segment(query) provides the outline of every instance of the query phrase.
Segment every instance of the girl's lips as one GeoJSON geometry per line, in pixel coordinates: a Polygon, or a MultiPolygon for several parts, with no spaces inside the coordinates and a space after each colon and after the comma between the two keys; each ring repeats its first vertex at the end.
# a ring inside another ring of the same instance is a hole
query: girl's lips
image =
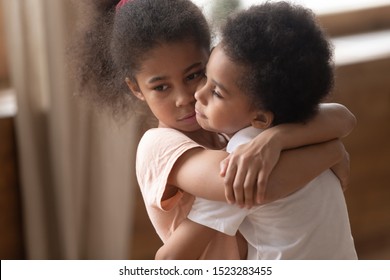
{"type": "Polygon", "coordinates": [[[183,117],[178,120],[180,121],[187,120],[195,117],[196,115],[195,111],[191,113],[186,115],[183,117]]]}

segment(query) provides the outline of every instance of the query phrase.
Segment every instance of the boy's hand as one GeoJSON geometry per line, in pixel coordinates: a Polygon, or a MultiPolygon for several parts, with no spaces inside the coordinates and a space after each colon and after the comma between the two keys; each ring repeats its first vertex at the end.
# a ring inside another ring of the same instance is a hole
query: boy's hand
{"type": "Polygon", "coordinates": [[[263,132],[251,142],[241,145],[223,161],[221,163],[221,176],[225,176],[225,194],[226,198],[229,203],[236,203],[241,207],[251,208],[254,204],[259,204],[264,201],[268,179],[271,172],[278,161],[280,156],[281,150],[278,146],[276,141],[270,141],[272,137],[268,137],[267,133],[263,132]]]}

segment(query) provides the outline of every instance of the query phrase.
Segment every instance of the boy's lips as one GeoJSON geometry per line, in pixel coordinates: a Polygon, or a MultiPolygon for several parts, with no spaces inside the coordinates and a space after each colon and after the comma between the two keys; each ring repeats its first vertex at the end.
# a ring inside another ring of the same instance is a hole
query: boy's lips
{"type": "Polygon", "coordinates": [[[206,118],[206,117],[201,111],[196,108],[195,109],[196,115],[202,118],[206,118]]]}

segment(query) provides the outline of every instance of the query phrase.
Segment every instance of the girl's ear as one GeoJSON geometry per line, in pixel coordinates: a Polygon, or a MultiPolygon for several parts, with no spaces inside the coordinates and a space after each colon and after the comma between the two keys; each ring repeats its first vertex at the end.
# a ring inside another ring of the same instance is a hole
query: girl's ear
{"type": "Polygon", "coordinates": [[[272,125],[274,117],[273,113],[269,111],[257,111],[256,114],[251,123],[252,126],[256,128],[263,129],[269,128],[272,125]]]}
{"type": "Polygon", "coordinates": [[[137,84],[138,83],[133,82],[130,78],[126,77],[125,80],[126,83],[130,91],[139,99],[143,101],[145,101],[145,99],[137,84]]]}

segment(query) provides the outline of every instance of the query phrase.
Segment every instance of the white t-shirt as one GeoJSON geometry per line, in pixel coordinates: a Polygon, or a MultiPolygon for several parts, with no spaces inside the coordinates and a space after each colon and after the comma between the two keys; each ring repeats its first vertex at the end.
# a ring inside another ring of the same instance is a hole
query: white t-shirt
{"type": "MultiPolygon", "coordinates": [[[[209,227],[232,236],[239,230],[248,242],[248,259],[328,259],[357,259],[356,253],[352,236],[345,199],[339,181],[331,170],[327,170],[303,188],[287,197],[264,205],[254,207],[250,209],[242,209],[236,206],[225,203],[196,198],[188,218],[195,222],[209,227]]],[[[230,141],[227,149],[230,153],[239,145],[249,141],[262,131],[249,126],[235,134],[230,141]]]]}

